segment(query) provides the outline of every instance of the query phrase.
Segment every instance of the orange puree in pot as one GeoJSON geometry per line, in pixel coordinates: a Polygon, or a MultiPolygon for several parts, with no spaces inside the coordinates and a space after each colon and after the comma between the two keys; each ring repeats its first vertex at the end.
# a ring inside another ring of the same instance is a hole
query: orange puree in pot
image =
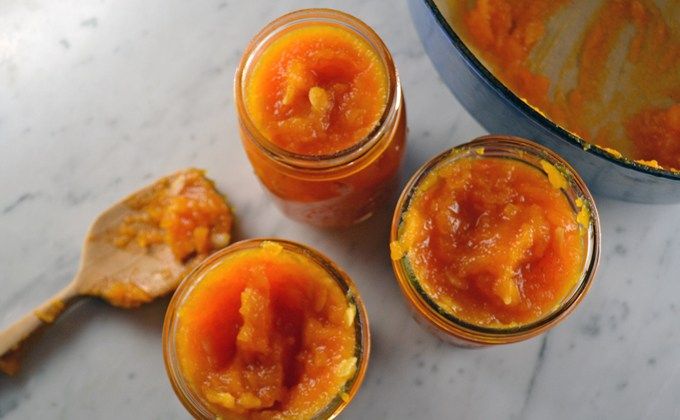
{"type": "Polygon", "coordinates": [[[189,293],[179,310],[176,349],[180,367],[190,387],[216,414],[229,418],[238,415],[248,418],[310,418],[321,410],[343,391],[344,385],[356,371],[354,318],[356,309],[333,279],[318,265],[307,257],[285,250],[280,244],[264,241],[260,247],[241,250],[229,255],[201,279],[189,293]]]}
{"type": "Polygon", "coordinates": [[[678,10],[672,3],[649,0],[599,0],[595,3],[587,0],[449,0],[455,9],[454,18],[459,17],[461,34],[465,41],[485,62],[499,79],[518,96],[567,130],[609,151],[616,148],[615,156],[657,163],[666,168],[680,170],[680,137],[676,118],[680,104],[680,27],[677,22],[678,10]],[[573,45],[566,41],[572,34],[575,39],[573,45]],[[558,47],[558,53],[551,52],[558,47]]]}
{"type": "Polygon", "coordinates": [[[290,30],[265,46],[245,84],[244,90],[246,109],[258,130],[264,137],[285,150],[305,155],[328,155],[347,149],[366,137],[377,125],[385,109],[389,90],[387,72],[380,56],[368,42],[359,35],[334,24],[310,24],[290,30]]]}
{"type": "Polygon", "coordinates": [[[550,81],[544,76],[529,69],[525,62],[532,48],[545,33],[544,21],[568,0],[539,1],[535,0],[478,0],[474,7],[465,14],[464,21],[475,46],[501,65],[498,69],[500,78],[521,97],[528,98],[538,106],[546,105],[547,97],[550,81]]]}
{"type": "Polygon", "coordinates": [[[680,169],[680,101],[667,109],[652,109],[643,111],[631,118],[626,124],[626,128],[631,138],[640,140],[635,142],[637,158],[648,160],[655,160],[665,166],[680,169]]]}
{"type": "Polygon", "coordinates": [[[567,297],[580,278],[586,255],[586,237],[579,221],[588,226],[587,208],[579,215],[573,210],[560,188],[567,182],[560,171],[546,161],[541,164],[548,175],[525,163],[501,158],[464,158],[433,169],[416,189],[405,215],[398,242],[392,244],[393,259],[407,256],[418,282],[426,294],[442,309],[463,321],[481,326],[500,327],[522,325],[538,320],[552,311],[567,297]]]}

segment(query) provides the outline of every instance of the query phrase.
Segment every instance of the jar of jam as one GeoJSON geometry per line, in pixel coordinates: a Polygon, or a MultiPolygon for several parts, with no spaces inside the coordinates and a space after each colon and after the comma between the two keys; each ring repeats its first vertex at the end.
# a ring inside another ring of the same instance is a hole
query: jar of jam
{"type": "Polygon", "coordinates": [[[200,419],[233,418],[333,418],[346,407],[358,391],[367,368],[370,349],[369,327],[366,312],[358,291],[348,276],[326,257],[303,245],[279,239],[252,239],[236,243],[210,256],[185,278],[173,296],[166,314],[163,332],[163,349],[166,368],[175,393],[193,417],[200,419]]]}
{"type": "Polygon", "coordinates": [[[243,146],[257,176],[283,212],[293,219],[321,227],[340,227],[352,225],[370,217],[389,194],[396,181],[405,146],[406,120],[401,84],[391,55],[378,35],[368,26],[353,16],[330,9],[306,9],[277,18],[258,33],[246,48],[235,76],[235,100],[243,146]]]}
{"type": "Polygon", "coordinates": [[[407,184],[396,207],[392,223],[390,248],[394,271],[401,289],[420,320],[454,344],[469,346],[510,343],[530,338],[551,328],[572,311],[584,297],[595,275],[600,255],[600,225],[594,201],[582,179],[563,159],[545,147],[519,138],[500,136],[486,136],[444,152],[421,167],[407,184]]]}

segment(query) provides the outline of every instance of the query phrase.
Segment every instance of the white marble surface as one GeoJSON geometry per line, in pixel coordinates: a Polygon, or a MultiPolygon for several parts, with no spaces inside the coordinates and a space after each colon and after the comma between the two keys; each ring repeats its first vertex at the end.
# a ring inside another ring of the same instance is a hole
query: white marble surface
{"type": "MultiPolygon", "coordinates": [[[[0,8],[0,328],[65,285],[74,273],[89,221],[116,199],[159,176],[189,165],[204,167],[228,195],[241,218],[237,238],[273,235],[305,242],[327,253],[352,275],[366,300],[372,325],[374,352],[362,390],[342,417],[356,419],[388,418],[535,419],[663,419],[680,417],[680,327],[680,206],[645,206],[599,199],[604,235],[602,266],[590,294],[574,314],[547,335],[520,344],[479,350],[464,350],[443,344],[414,323],[393,278],[386,249],[390,207],[364,224],[344,232],[318,230],[286,220],[264,196],[238,143],[232,93],[232,74],[245,43],[263,24],[286,11],[313,5],[335,6],[363,18],[381,34],[396,58],[408,104],[410,133],[404,177],[438,151],[484,133],[442,84],[418,41],[403,1],[256,1],[108,0],[96,1],[2,0],[0,8]]],[[[160,338],[166,299],[134,311],[117,310],[92,299],[74,308],[40,338],[28,354],[23,372],[15,378],[0,377],[0,419],[58,418],[63,419],[167,419],[188,417],[172,392],[163,369],[160,338]]]]}

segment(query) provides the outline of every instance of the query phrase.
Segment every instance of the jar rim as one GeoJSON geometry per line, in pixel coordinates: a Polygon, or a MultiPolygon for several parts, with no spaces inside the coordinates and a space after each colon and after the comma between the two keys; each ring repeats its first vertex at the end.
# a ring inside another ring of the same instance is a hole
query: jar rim
{"type": "MultiPolygon", "coordinates": [[[[467,342],[484,345],[509,343],[524,340],[546,331],[562,320],[577,306],[587,293],[592,283],[599,264],[601,233],[599,217],[595,202],[587,186],[576,170],[560,156],[546,147],[519,137],[499,135],[486,135],[444,151],[423,164],[410,179],[402,192],[395,209],[392,221],[390,236],[390,243],[399,240],[403,218],[409,209],[411,199],[422,181],[432,170],[458,159],[469,157],[483,158],[504,157],[509,156],[493,156],[494,152],[520,152],[512,158],[531,164],[526,159],[528,155],[545,160],[557,168],[565,178],[574,197],[571,197],[563,190],[573,209],[574,199],[579,198],[583,200],[589,211],[586,254],[580,278],[566,297],[551,311],[535,321],[506,327],[482,326],[467,322],[455,316],[435,302],[421,287],[417,278],[410,267],[407,254],[396,260],[392,258],[392,266],[403,293],[415,310],[438,329],[467,342]],[[477,153],[482,148],[484,153],[477,153]]],[[[542,168],[532,165],[543,172],[542,168]]]]}
{"type": "Polygon", "coordinates": [[[193,391],[183,376],[177,355],[175,342],[178,317],[178,310],[198,283],[225,258],[234,253],[259,247],[263,242],[272,242],[283,246],[284,250],[306,257],[327,273],[343,291],[348,302],[355,305],[356,311],[354,320],[355,332],[355,356],[357,360],[356,372],[345,383],[340,391],[314,418],[332,419],[346,408],[359,390],[365,376],[370,355],[370,328],[366,308],[356,286],[349,276],[325,255],[310,247],[296,242],[277,238],[253,238],[234,243],[212,254],[185,276],[173,295],[169,304],[164,318],[162,342],[165,368],[174,392],[191,415],[198,419],[212,419],[214,415],[199,395],[193,391]],[[341,396],[345,393],[346,397],[341,396]]]}
{"type": "Polygon", "coordinates": [[[307,8],[288,13],[270,22],[251,39],[242,56],[234,77],[234,96],[241,129],[247,131],[254,144],[271,158],[283,164],[297,169],[314,170],[327,170],[348,164],[365,155],[374,148],[390,129],[390,122],[397,118],[402,99],[401,83],[391,54],[378,34],[368,25],[356,17],[344,12],[328,8],[307,8]],[[387,72],[389,93],[384,111],[373,130],[363,138],[347,148],[331,154],[317,155],[307,155],[289,151],[273,143],[257,129],[248,112],[245,104],[244,93],[247,77],[254,64],[255,57],[277,36],[295,26],[314,22],[335,24],[355,33],[363,38],[378,54],[387,72]]]}

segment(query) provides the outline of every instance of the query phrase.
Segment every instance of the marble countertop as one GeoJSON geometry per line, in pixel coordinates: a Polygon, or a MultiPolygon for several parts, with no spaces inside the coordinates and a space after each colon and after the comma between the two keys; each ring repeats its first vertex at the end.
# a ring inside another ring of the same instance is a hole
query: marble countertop
{"type": "MultiPolygon", "coordinates": [[[[246,42],[263,24],[289,10],[316,5],[340,8],[363,19],[377,30],[393,53],[402,78],[409,112],[409,145],[401,182],[431,155],[485,133],[442,84],[420,44],[403,1],[250,1],[114,0],[90,1],[6,0],[0,3],[0,324],[0,329],[67,284],[74,274],[88,223],[112,202],[161,175],[186,166],[204,167],[231,200],[241,218],[236,238],[274,235],[307,243],[328,254],[350,273],[364,296],[371,319],[374,349],[364,387],[342,417],[350,419],[460,418],[465,419],[663,419],[680,417],[680,327],[680,205],[650,206],[598,199],[604,235],[602,264],[592,290],[574,314],[546,335],[514,345],[468,351],[445,344],[415,324],[393,277],[386,247],[392,203],[368,222],[342,232],[319,230],[285,219],[263,193],[240,147],[232,95],[232,75],[246,42]]],[[[161,327],[167,298],[133,311],[118,310],[94,299],[81,302],[45,332],[28,352],[22,373],[13,378],[0,377],[0,419],[56,418],[61,419],[169,419],[189,417],[174,395],[165,374],[161,352],[161,327]]]]}

